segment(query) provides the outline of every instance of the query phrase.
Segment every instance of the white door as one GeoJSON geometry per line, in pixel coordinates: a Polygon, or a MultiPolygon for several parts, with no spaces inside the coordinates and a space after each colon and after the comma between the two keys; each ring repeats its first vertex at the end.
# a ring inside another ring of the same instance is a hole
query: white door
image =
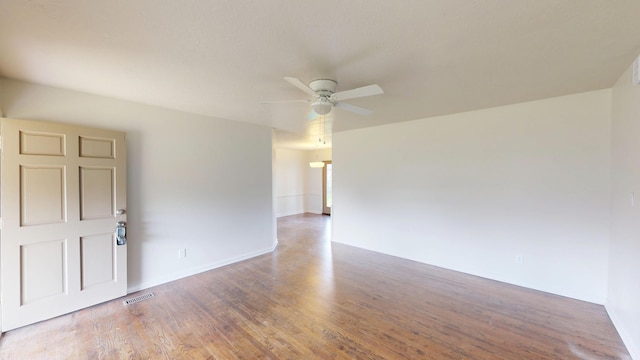
{"type": "Polygon", "coordinates": [[[127,287],[127,245],[118,245],[115,234],[116,222],[126,223],[126,164],[125,133],[45,122],[1,119],[0,132],[2,143],[0,186],[0,207],[2,222],[0,237],[0,271],[2,332],[67,313],[125,295],[127,287]]]}

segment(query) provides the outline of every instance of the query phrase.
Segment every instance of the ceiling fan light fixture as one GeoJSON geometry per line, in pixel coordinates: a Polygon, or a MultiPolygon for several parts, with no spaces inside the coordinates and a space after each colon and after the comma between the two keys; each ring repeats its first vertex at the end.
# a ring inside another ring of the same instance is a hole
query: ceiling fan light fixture
{"type": "Polygon", "coordinates": [[[331,112],[333,105],[326,97],[321,96],[316,100],[312,103],[312,108],[315,113],[319,115],[325,115],[331,112]]]}
{"type": "Polygon", "coordinates": [[[374,111],[357,106],[342,101],[345,100],[383,94],[382,88],[376,84],[369,85],[344,91],[336,92],[337,84],[336,80],[326,79],[318,79],[311,81],[308,85],[296,78],[292,77],[283,78],[292,85],[313,97],[313,100],[296,100],[282,101],[262,102],[265,103],[299,102],[310,102],[312,110],[316,115],[323,116],[331,113],[334,107],[361,115],[370,115],[374,111]]]}

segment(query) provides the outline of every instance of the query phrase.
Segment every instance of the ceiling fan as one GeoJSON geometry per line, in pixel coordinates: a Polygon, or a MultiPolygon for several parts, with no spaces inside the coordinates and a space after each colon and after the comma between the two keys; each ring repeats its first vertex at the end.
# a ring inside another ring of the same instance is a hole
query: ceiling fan
{"type": "Polygon", "coordinates": [[[269,102],[264,103],[308,102],[310,102],[313,110],[317,115],[325,115],[331,112],[334,106],[360,115],[371,115],[373,111],[365,108],[342,102],[344,100],[383,94],[382,88],[376,84],[366,86],[344,91],[336,92],[337,84],[336,80],[326,79],[319,79],[311,81],[308,86],[297,78],[289,77],[283,78],[296,87],[313,97],[312,99],[269,102]]]}

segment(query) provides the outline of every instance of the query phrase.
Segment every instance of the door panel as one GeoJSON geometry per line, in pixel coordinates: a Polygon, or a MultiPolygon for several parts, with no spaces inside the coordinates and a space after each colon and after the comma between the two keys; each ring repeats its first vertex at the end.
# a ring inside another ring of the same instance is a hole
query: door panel
{"type": "Polygon", "coordinates": [[[127,286],[126,245],[117,246],[114,234],[116,221],[126,221],[126,214],[117,215],[116,209],[126,209],[126,154],[124,133],[62,124],[6,119],[1,119],[2,140],[0,202],[3,225],[0,242],[0,284],[2,288],[2,331],[8,330],[53,317],[125,295],[127,286]]]}
{"type": "Polygon", "coordinates": [[[37,133],[22,131],[20,131],[20,155],[39,155],[60,156],[64,156],[65,144],[65,138],[64,134],[41,133],[37,133]]]}
{"type": "Polygon", "coordinates": [[[106,139],[94,138],[80,137],[79,142],[80,147],[79,156],[87,158],[104,158],[113,159],[115,155],[115,141],[112,139],[106,139]]]}
{"type": "Polygon", "coordinates": [[[33,226],[64,222],[66,210],[65,191],[66,186],[65,179],[65,168],[61,166],[52,167],[48,166],[20,166],[20,199],[21,219],[20,224],[23,226],[33,226]]]}
{"type": "Polygon", "coordinates": [[[114,202],[116,190],[114,177],[115,173],[115,168],[94,168],[80,167],[80,204],[81,220],[112,218],[115,216],[114,202]]]}
{"type": "Polygon", "coordinates": [[[67,262],[66,259],[65,240],[54,240],[21,245],[21,283],[22,295],[21,304],[31,304],[56,295],[63,295],[66,291],[65,270],[67,262]]]}
{"type": "Polygon", "coordinates": [[[115,256],[115,243],[112,232],[105,234],[101,234],[81,237],[80,241],[81,251],[81,265],[82,269],[81,276],[81,285],[82,289],[87,289],[93,286],[115,281],[114,254],[115,256]]]}

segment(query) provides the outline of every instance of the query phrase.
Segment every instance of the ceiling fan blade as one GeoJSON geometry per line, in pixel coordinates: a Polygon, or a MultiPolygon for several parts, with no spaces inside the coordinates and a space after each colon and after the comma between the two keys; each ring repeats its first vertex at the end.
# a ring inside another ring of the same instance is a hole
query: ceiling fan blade
{"type": "Polygon", "coordinates": [[[291,77],[284,77],[284,79],[290,83],[303,91],[308,94],[315,97],[317,96],[317,93],[312,89],[301,81],[299,79],[291,77]]]}
{"type": "Polygon", "coordinates": [[[338,92],[331,95],[330,100],[335,101],[340,101],[355,98],[364,97],[383,94],[384,93],[381,87],[376,84],[366,86],[349,90],[338,92]]]}
{"type": "Polygon", "coordinates": [[[360,115],[370,115],[374,113],[374,111],[364,108],[350,104],[341,102],[339,102],[334,104],[334,106],[360,115]]]}
{"type": "Polygon", "coordinates": [[[265,101],[259,103],[261,104],[271,104],[290,103],[308,103],[312,100],[304,99],[299,99],[297,100],[290,100],[272,101],[265,101]]]}

